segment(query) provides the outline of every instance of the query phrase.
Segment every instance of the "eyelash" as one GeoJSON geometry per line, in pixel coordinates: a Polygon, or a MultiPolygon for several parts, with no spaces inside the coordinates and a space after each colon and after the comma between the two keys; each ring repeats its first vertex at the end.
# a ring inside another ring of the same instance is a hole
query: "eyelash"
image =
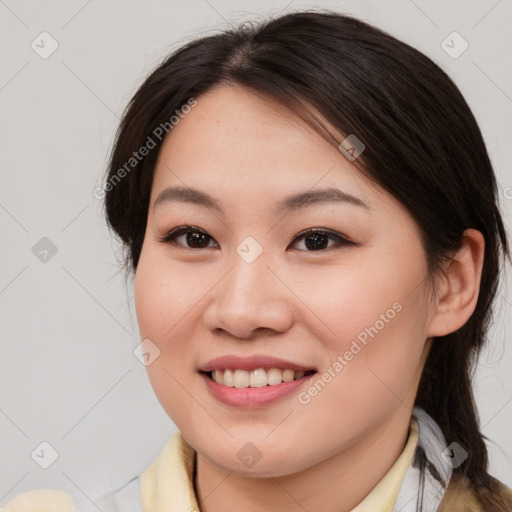
{"type": "MultiPolygon", "coordinates": [[[[176,244],[186,249],[198,251],[205,248],[194,248],[185,246],[177,243],[175,240],[179,236],[193,232],[204,234],[216,243],[212,237],[202,229],[187,224],[187,225],[174,228],[164,236],[157,238],[159,242],[167,244],[176,244]]],[[[293,239],[292,243],[294,243],[302,238],[315,234],[324,235],[337,241],[339,246],[355,246],[357,244],[349,240],[341,234],[327,229],[310,228],[301,232],[293,239]]],[[[332,246],[327,248],[316,250],[303,250],[303,252],[323,252],[337,246],[332,246]]]]}

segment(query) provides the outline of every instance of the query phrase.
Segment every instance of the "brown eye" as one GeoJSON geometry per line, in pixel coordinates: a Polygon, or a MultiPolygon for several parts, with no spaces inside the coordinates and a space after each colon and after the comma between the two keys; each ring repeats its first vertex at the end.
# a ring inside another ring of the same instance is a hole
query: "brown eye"
{"type": "Polygon", "coordinates": [[[197,248],[203,248],[208,246],[209,239],[209,235],[201,232],[191,231],[184,235],[187,243],[190,247],[197,248]]]}
{"type": "Polygon", "coordinates": [[[329,241],[329,236],[324,234],[318,233],[314,233],[304,237],[306,247],[311,250],[321,250],[327,248],[329,241]]]}
{"type": "Polygon", "coordinates": [[[304,239],[306,250],[308,252],[322,251],[337,245],[346,246],[355,245],[355,243],[350,241],[339,233],[323,230],[315,229],[313,228],[308,230],[297,236],[294,240],[294,244],[299,240],[304,239]],[[334,240],[334,244],[329,245],[330,240],[334,240]]]}
{"type": "Polygon", "coordinates": [[[175,244],[192,249],[200,249],[217,246],[217,244],[212,237],[202,230],[192,226],[181,226],[172,230],[166,235],[158,240],[163,243],[175,244]],[[210,242],[214,242],[214,246],[209,246],[210,242]]]}

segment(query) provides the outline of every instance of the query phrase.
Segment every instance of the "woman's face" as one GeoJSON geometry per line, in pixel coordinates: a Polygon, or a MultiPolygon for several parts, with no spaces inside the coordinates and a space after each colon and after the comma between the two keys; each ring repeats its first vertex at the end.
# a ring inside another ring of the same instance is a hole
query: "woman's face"
{"type": "Polygon", "coordinates": [[[135,280],[136,311],[142,340],[149,339],[161,352],[147,368],[154,391],[169,416],[200,455],[223,469],[240,474],[281,476],[308,468],[367,439],[398,417],[409,418],[427,349],[429,323],[432,317],[426,261],[417,226],[409,214],[394,198],[363,176],[344,155],[296,117],[273,101],[237,86],[214,89],[196,99],[198,104],[183,116],[162,145],[154,176],[146,232],[135,280]],[[171,230],[189,224],[193,228],[162,242],[171,230]],[[310,229],[321,233],[303,233],[310,229]]]}

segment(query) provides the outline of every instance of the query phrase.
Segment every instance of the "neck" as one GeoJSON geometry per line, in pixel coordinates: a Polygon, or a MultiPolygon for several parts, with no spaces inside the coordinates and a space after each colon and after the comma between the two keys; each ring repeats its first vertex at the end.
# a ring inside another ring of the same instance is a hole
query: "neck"
{"type": "Polygon", "coordinates": [[[200,510],[206,512],[231,512],[243,510],[249,512],[264,510],[270,512],[286,510],[291,512],[320,509],[326,512],[349,512],[364,499],[390,469],[403,450],[407,440],[411,411],[401,404],[394,415],[389,418],[387,422],[348,449],[338,453],[316,465],[294,474],[273,478],[253,478],[235,475],[213,464],[198,453],[197,458],[195,487],[200,510]]]}

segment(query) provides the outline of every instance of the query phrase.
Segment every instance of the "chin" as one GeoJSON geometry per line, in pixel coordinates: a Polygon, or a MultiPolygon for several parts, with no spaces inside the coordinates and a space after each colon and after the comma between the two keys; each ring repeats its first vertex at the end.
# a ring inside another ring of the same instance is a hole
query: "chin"
{"type": "Polygon", "coordinates": [[[290,465],[290,453],[289,453],[275,454],[261,453],[261,458],[253,463],[249,461],[245,462],[237,457],[227,457],[225,453],[212,453],[204,456],[209,459],[211,463],[219,467],[225,471],[241,477],[263,478],[280,477],[286,476],[301,471],[309,466],[299,467],[296,460],[293,461],[293,465],[290,465]]]}

